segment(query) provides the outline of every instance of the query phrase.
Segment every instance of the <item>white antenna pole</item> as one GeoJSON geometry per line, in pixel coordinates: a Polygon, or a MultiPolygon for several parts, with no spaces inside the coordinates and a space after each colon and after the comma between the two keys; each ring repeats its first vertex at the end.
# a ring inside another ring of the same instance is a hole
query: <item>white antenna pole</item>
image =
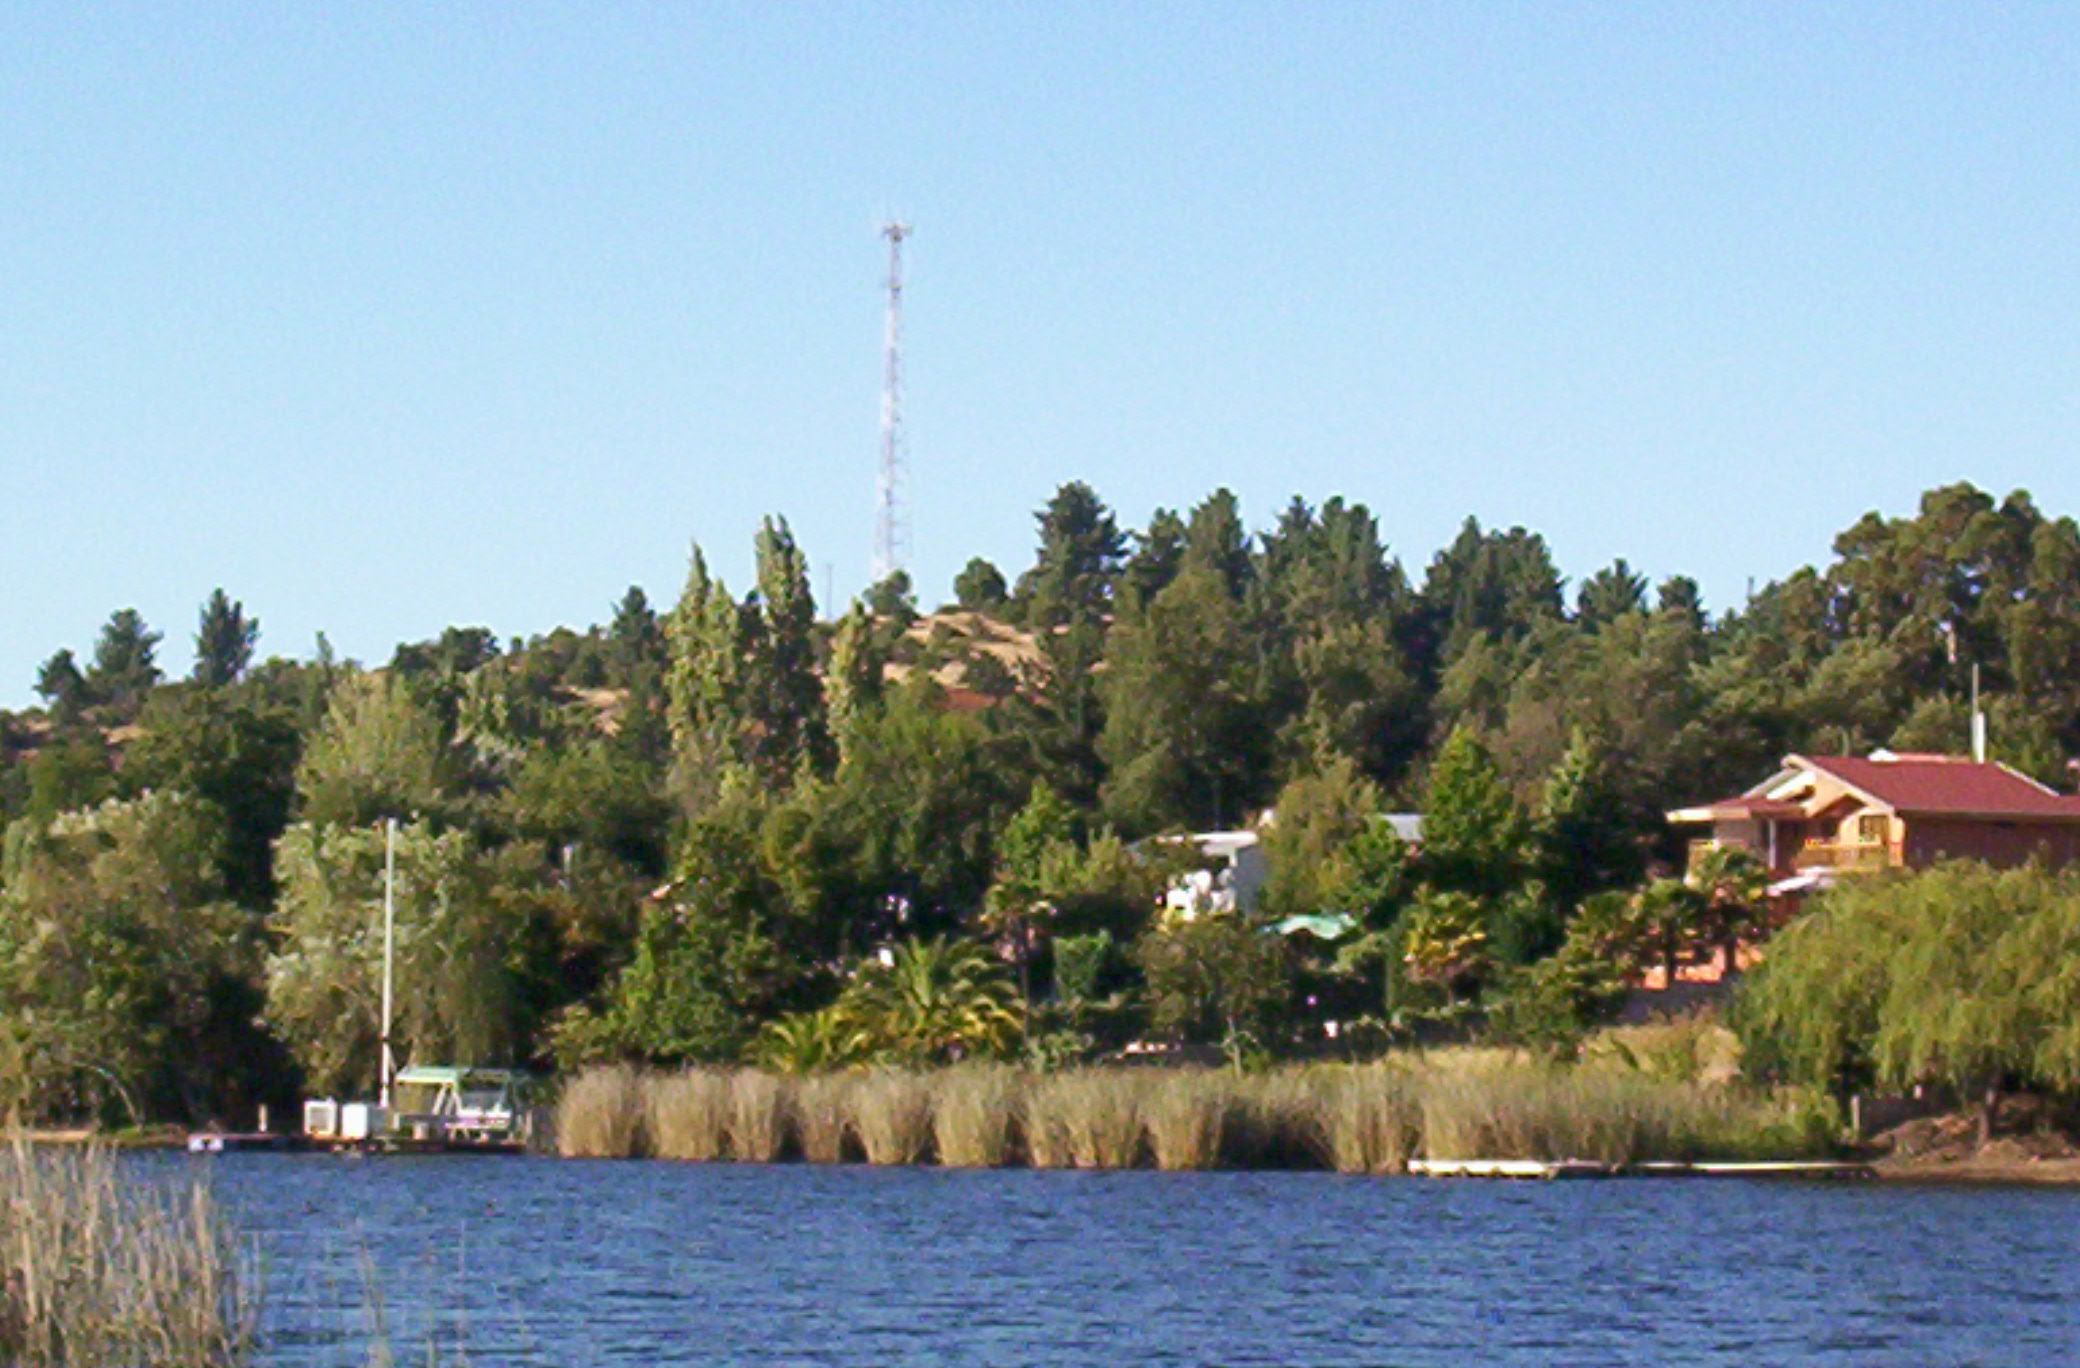
{"type": "Polygon", "coordinates": [[[379,1105],[386,1113],[390,1105],[395,1066],[392,1044],[394,945],[394,856],[396,819],[388,818],[385,827],[384,927],[381,1017],[381,1069],[379,1105]]]}
{"type": "Polygon", "coordinates": [[[903,286],[901,244],[911,231],[909,225],[898,220],[884,223],[881,234],[889,241],[888,298],[885,325],[880,454],[877,485],[877,513],[872,577],[877,584],[905,566],[908,537],[907,519],[903,501],[905,475],[900,426],[901,384],[901,306],[903,286]]]}
{"type": "Polygon", "coordinates": [[[1972,753],[1975,762],[1983,764],[1987,758],[1987,732],[1986,719],[1980,707],[1980,666],[1975,662],[1971,668],[1971,731],[1972,753]]]}

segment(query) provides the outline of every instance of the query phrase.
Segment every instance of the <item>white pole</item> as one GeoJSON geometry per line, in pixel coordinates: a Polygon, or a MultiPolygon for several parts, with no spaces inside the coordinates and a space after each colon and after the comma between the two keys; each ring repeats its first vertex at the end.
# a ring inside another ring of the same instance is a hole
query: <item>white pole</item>
{"type": "Polygon", "coordinates": [[[384,919],[381,1039],[381,1070],[379,1106],[387,1113],[390,1104],[394,1065],[392,1042],[394,939],[394,852],[396,820],[386,818],[385,837],[384,919]]]}
{"type": "Polygon", "coordinates": [[[1973,663],[1971,670],[1971,733],[1972,755],[1975,762],[1985,764],[1987,757],[1987,731],[1985,717],[1980,708],[1980,673],[1978,663],[1973,663]]]}

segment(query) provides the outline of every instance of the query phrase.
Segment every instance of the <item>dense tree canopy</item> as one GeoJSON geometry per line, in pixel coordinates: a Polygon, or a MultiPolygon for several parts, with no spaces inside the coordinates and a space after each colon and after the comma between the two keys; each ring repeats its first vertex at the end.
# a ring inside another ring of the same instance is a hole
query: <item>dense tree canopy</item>
{"type": "MultiPolygon", "coordinates": [[[[818,610],[803,549],[779,517],[755,529],[753,583],[734,594],[697,549],[669,611],[632,585],[590,625],[505,642],[487,626],[456,625],[367,669],[320,645],[310,660],[254,659],[259,625],[221,588],[201,606],[190,678],[164,679],[154,632],[132,608],[112,613],[88,651],[54,650],[32,681],[43,706],[0,718],[0,1027],[39,1071],[47,1114],[206,1113],[261,1096],[365,1085],[373,1066],[369,954],[381,823],[399,820],[413,940],[406,1027],[416,1057],[736,1059],[776,1020],[807,1042],[870,964],[907,954],[933,994],[962,975],[1023,984],[1019,1036],[1048,1059],[1145,1034],[1270,1041],[1312,1019],[1481,1011],[1521,1038],[1562,1039],[1621,974],[1702,961],[1757,925],[1756,871],[1709,864],[1685,883],[1662,812],[1744,787],[1791,750],[1964,750],[1975,666],[1996,757],[2062,787],[2080,743],[2080,527],[1965,483],[1930,490],[1912,513],[1858,518],[1819,562],[1709,611],[1694,580],[1615,560],[1570,586],[1536,531],[1468,523],[1411,578],[1364,503],[1296,499],[1256,521],[1229,490],[1127,524],[1084,482],[1068,482],[1046,499],[1024,568],[971,558],[951,588],[960,611],[925,616],[906,576],[818,610]],[[1157,916],[1165,879],[1199,857],[1176,833],[1254,822],[1272,808],[1261,915],[1198,926],[1157,916]],[[1423,816],[1421,845],[1401,843],[1388,810],[1423,816]],[[1268,928],[1294,914],[1313,929],[1288,942],[1268,928]]],[[[2058,1084],[2079,1069],[2057,917],[1999,930],[1997,909],[2066,892],[1957,885],[1925,959],[1851,939],[1852,902],[1793,930],[1754,991],[1756,1057],[1801,1078],[2058,1084]],[[1882,979],[1883,992],[1815,969],[1786,1024],[1806,940],[1882,979]],[[1998,1013],[1933,1022],[1899,1004],[1970,998],[1992,982],[1998,1013]]],[[[948,1053],[934,1008],[917,1008],[919,1049],[948,1053]]]]}

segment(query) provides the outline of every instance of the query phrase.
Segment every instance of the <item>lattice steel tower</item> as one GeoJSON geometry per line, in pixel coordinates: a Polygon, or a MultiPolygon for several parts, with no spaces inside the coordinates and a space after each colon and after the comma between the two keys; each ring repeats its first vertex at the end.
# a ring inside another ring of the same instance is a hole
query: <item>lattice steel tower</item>
{"type": "Polygon", "coordinates": [[[901,431],[901,363],[902,243],[911,231],[907,223],[890,220],[880,230],[889,243],[884,371],[881,410],[880,452],[877,485],[877,512],[872,575],[877,584],[906,565],[910,542],[906,497],[907,473],[901,431]]]}

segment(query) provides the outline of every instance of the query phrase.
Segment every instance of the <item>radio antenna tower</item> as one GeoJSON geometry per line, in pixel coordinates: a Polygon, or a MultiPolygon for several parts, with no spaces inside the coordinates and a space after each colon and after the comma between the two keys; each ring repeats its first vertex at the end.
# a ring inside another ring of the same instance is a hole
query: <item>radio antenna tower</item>
{"type": "Polygon", "coordinates": [[[892,220],[883,224],[881,234],[889,243],[884,370],[880,417],[880,450],[877,486],[877,513],[872,574],[877,584],[904,567],[910,545],[905,489],[907,478],[901,431],[901,361],[902,243],[912,230],[907,223],[892,220]]]}

